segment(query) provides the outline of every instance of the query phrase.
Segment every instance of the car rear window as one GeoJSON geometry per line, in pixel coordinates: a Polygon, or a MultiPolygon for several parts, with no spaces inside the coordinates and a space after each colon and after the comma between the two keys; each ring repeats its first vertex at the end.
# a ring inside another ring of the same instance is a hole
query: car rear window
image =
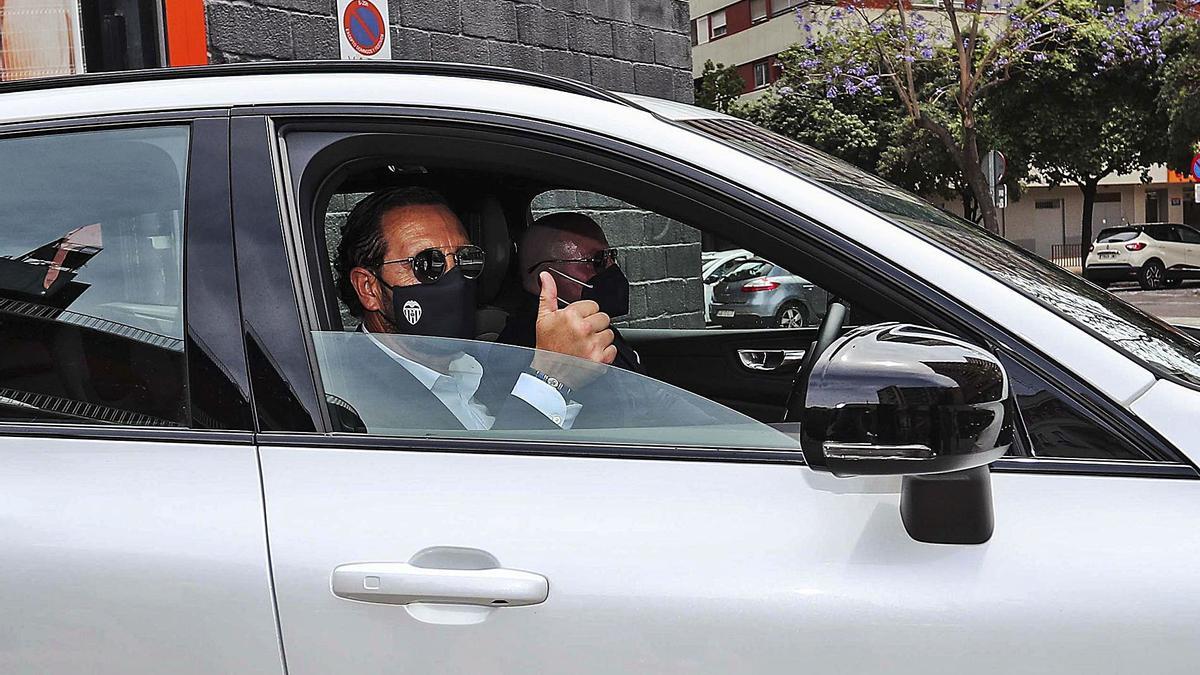
{"type": "Polygon", "coordinates": [[[1101,231],[1097,237],[1096,243],[1109,243],[1129,241],[1136,238],[1140,233],[1140,229],[1136,228],[1108,228],[1101,231]]]}
{"type": "Polygon", "coordinates": [[[769,271],[773,268],[773,264],[763,261],[750,261],[743,264],[728,275],[724,281],[733,282],[742,281],[767,275],[769,271]]]}

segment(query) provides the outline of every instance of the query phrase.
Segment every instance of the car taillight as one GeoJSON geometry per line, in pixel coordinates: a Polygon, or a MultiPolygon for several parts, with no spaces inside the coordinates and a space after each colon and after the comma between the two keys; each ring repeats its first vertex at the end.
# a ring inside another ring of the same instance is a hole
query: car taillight
{"type": "Polygon", "coordinates": [[[779,282],[773,280],[769,278],[760,278],[749,281],[741,287],[741,292],[753,292],[774,290],[780,286],[779,282]]]}
{"type": "Polygon", "coordinates": [[[1125,245],[1125,248],[1130,251],[1138,251],[1144,249],[1147,245],[1143,242],[1134,242],[1125,245]]]}

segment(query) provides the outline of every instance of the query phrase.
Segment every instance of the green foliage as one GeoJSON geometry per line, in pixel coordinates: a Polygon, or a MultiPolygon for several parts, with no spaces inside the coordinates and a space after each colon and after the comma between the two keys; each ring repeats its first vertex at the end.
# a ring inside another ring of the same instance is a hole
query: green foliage
{"type": "Polygon", "coordinates": [[[695,105],[724,113],[728,113],[738,98],[742,95],[745,85],[744,81],[734,66],[726,66],[722,64],[716,64],[711,60],[706,60],[700,77],[695,83],[695,105]]]}
{"type": "MultiPolygon", "coordinates": [[[[809,76],[815,60],[828,59],[842,60],[844,56],[834,51],[852,47],[828,43],[815,47],[798,43],[778,56],[784,72],[773,89],[757,100],[733,111],[760,125],[840,158],[918,194],[965,199],[969,212],[974,199],[952,154],[934,134],[917,126],[892,88],[863,86],[851,92],[840,91],[831,97],[824,83],[809,76]]],[[[945,73],[935,69],[920,69],[922,87],[937,88],[945,73]]],[[[953,110],[934,111],[951,129],[955,128],[953,110]]]]}
{"type": "MultiPolygon", "coordinates": [[[[1055,18],[1065,29],[1033,48],[1031,56],[1012,66],[1006,83],[990,91],[986,100],[991,127],[1001,140],[1001,146],[1027,158],[1032,167],[1051,184],[1077,182],[1085,192],[1085,205],[1089,205],[1099,179],[1114,173],[1146,172],[1151,165],[1164,160],[1168,149],[1164,133],[1167,122],[1155,103],[1160,85],[1155,64],[1137,60],[1103,63],[1104,46],[1113,40],[1111,24],[1095,13],[1090,0],[1060,0],[1055,18]]],[[[1090,241],[1090,208],[1085,207],[1082,226],[1085,240],[1090,241]]]]}
{"type": "Polygon", "coordinates": [[[1162,86],[1158,96],[1159,111],[1168,118],[1167,139],[1169,146],[1168,165],[1175,170],[1186,171],[1195,153],[1200,151],[1200,20],[1188,17],[1180,17],[1181,30],[1170,34],[1163,43],[1165,58],[1159,72],[1162,86]]]}

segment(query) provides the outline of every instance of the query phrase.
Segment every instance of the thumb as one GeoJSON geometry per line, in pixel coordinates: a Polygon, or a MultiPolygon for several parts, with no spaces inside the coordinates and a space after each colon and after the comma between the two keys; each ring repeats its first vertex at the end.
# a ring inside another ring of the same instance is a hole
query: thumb
{"type": "Polygon", "coordinates": [[[550,273],[544,271],[539,274],[540,288],[538,318],[554,313],[558,308],[558,293],[556,283],[553,277],[550,273]]]}

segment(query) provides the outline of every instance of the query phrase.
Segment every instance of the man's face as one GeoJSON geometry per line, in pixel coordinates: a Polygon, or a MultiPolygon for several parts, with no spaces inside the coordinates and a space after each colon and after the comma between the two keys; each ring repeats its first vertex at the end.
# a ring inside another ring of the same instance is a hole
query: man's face
{"type": "MultiPolygon", "coordinates": [[[[426,249],[437,248],[447,255],[447,271],[457,264],[451,255],[457,248],[470,243],[463,226],[451,210],[441,205],[410,205],[389,210],[381,219],[381,233],[386,246],[384,260],[393,260],[409,258],[426,249]]],[[[375,276],[374,271],[359,267],[353,270],[351,277],[363,308],[369,312],[391,313],[391,295],[375,276]]],[[[420,283],[408,263],[383,264],[378,277],[391,286],[406,286],[420,283]]]]}
{"type": "MultiPolygon", "coordinates": [[[[557,253],[554,257],[558,259],[591,259],[599,252],[610,247],[602,232],[598,231],[594,234],[588,235],[573,233],[564,233],[557,253]]],[[[549,263],[545,268],[552,268],[579,281],[587,282],[599,271],[589,262],[571,262],[569,263],[549,263]]],[[[583,287],[579,284],[556,276],[556,282],[560,299],[570,303],[580,300],[583,287]]]]}

